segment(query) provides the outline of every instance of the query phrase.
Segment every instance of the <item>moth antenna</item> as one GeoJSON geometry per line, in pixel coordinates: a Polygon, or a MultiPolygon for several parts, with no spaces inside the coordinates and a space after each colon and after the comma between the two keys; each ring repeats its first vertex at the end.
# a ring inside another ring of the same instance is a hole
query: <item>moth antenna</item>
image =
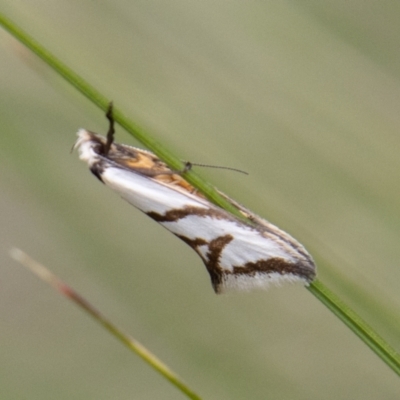
{"type": "Polygon", "coordinates": [[[182,172],[186,172],[192,169],[193,166],[206,167],[212,168],[229,170],[241,173],[247,175],[249,175],[249,173],[245,171],[235,168],[222,166],[212,165],[197,163],[187,161],[183,163],[185,163],[185,166],[182,172]]]}
{"type": "Polygon", "coordinates": [[[107,112],[106,113],[106,117],[109,121],[109,128],[107,134],[107,139],[106,143],[104,147],[104,155],[107,156],[114,140],[114,136],[115,132],[114,126],[113,107],[113,102],[111,101],[108,106],[107,112]]]}

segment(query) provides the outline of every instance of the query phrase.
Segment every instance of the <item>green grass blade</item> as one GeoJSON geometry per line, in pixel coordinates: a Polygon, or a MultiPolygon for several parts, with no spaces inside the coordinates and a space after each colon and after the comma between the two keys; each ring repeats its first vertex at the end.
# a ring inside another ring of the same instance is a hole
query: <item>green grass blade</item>
{"type": "Polygon", "coordinates": [[[307,289],[328,308],[346,325],[369,347],[396,373],[400,376],[400,355],[363,320],[320,281],[316,279],[307,289]]]}
{"type": "Polygon", "coordinates": [[[31,258],[21,250],[15,248],[10,251],[11,257],[36,275],[42,280],[50,285],[67,298],[73,302],[92,317],[122,343],[139,356],[155,370],[176,387],[190,399],[195,400],[201,400],[201,398],[188,387],[177,374],[176,374],[165,364],[140,343],[128,334],[124,332],[94,307],[89,302],[73,289],[62,281],[55,275],[42,265],[31,258]]]}
{"type": "MultiPolygon", "coordinates": [[[[307,289],[326,306],[384,361],[393,371],[400,375],[400,356],[353,311],[319,281],[315,281],[307,289]]],[[[91,101],[105,111],[108,105],[109,101],[95,89],[40,45],[26,33],[4,16],[0,14],[0,24],[14,36],[41,58],[58,73],[74,86],[91,101]]],[[[116,108],[114,112],[115,120],[138,140],[174,169],[183,169],[182,162],[125,116],[116,108]]],[[[206,195],[209,199],[223,208],[242,218],[238,211],[211,186],[191,170],[184,176],[188,181],[206,195]]]]}

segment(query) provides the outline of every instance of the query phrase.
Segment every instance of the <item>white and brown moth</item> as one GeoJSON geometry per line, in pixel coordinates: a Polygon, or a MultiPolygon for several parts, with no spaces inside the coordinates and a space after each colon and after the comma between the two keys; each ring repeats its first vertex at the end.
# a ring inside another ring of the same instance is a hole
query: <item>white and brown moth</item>
{"type": "Polygon", "coordinates": [[[279,285],[286,282],[300,282],[308,285],[316,276],[314,261],[304,247],[288,234],[225,196],[239,211],[252,222],[247,223],[232,215],[209,201],[184,179],[179,172],[173,171],[151,152],[125,145],[114,143],[112,137],[114,131],[105,138],[88,130],[80,129],[75,147],[79,150],[80,159],[86,162],[94,175],[107,186],[114,190],[123,198],[159,223],[194,249],[203,261],[210,275],[212,286],[217,294],[230,289],[246,290],[258,287],[266,288],[272,284],[279,285]]]}

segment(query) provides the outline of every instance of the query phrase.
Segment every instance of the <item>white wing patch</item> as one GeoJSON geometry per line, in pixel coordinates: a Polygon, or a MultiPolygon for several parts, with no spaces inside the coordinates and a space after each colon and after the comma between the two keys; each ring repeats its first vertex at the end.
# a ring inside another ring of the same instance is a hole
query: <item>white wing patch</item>
{"type": "Polygon", "coordinates": [[[286,258],[292,262],[296,261],[279,244],[262,236],[262,233],[251,227],[238,222],[224,219],[219,220],[211,217],[203,217],[195,215],[190,215],[175,222],[161,222],[162,225],[175,234],[181,236],[185,236],[192,240],[199,238],[204,239],[209,242],[227,234],[233,237],[232,241],[224,247],[221,253],[220,262],[223,267],[232,271],[234,266],[239,266],[247,262],[256,262],[262,258],[273,258],[271,257],[286,258]]]}
{"type": "Polygon", "coordinates": [[[147,214],[192,247],[201,257],[209,272],[214,290],[218,293],[231,289],[246,290],[254,288],[263,288],[288,282],[301,282],[308,285],[315,277],[315,264],[303,246],[292,237],[275,226],[255,215],[225,196],[240,212],[249,217],[252,222],[248,224],[230,214],[207,200],[178,173],[171,170],[152,153],[128,146],[112,143],[109,151],[105,154],[106,138],[83,129],[78,132],[78,139],[75,145],[79,152],[80,158],[87,163],[92,172],[103,182],[131,204],[147,214]]]}
{"type": "Polygon", "coordinates": [[[206,209],[207,206],[196,200],[175,190],[172,190],[160,183],[142,175],[119,168],[111,167],[105,169],[101,177],[103,182],[108,186],[120,194],[125,200],[145,213],[152,212],[163,214],[174,208],[181,208],[187,206],[193,206],[206,209]]]}

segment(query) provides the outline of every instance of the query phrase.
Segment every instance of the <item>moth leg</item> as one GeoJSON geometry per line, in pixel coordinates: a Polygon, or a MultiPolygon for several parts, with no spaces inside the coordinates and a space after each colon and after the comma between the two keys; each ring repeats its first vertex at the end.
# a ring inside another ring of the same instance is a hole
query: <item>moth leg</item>
{"type": "Polygon", "coordinates": [[[107,139],[106,143],[104,147],[104,156],[107,156],[110,150],[112,144],[114,140],[114,136],[115,132],[114,125],[113,108],[113,104],[112,100],[109,104],[106,114],[106,117],[109,121],[109,128],[107,134],[107,139]]]}

